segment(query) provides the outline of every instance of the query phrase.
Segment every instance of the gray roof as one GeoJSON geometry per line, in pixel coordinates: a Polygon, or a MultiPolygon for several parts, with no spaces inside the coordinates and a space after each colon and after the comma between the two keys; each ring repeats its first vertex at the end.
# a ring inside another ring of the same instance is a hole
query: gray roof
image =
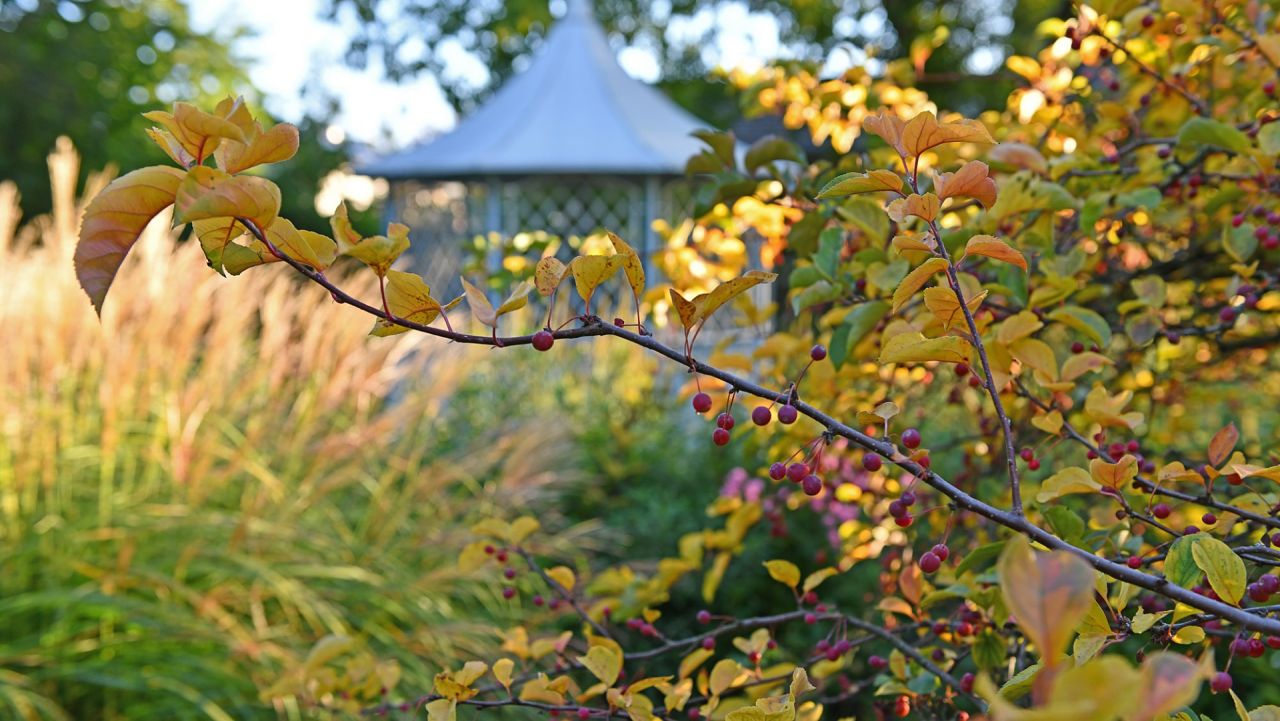
{"type": "Polygon", "coordinates": [[[570,0],[568,14],[554,25],[527,69],[507,82],[498,92],[452,131],[417,146],[373,160],[356,169],[363,174],[393,178],[449,178],[535,174],[680,175],[687,159],[702,147],[689,133],[708,126],[652,87],[627,75],[618,64],[604,33],[591,14],[587,0],[570,0]]]}

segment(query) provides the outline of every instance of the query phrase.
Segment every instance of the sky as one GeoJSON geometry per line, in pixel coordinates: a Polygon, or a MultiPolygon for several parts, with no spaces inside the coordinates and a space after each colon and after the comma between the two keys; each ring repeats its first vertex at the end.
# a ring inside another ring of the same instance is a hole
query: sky
{"type": "MultiPolygon", "coordinates": [[[[400,147],[452,127],[458,118],[432,78],[425,76],[399,84],[385,80],[374,66],[362,71],[345,66],[341,58],[351,33],[348,27],[319,18],[326,0],[190,0],[193,27],[207,31],[226,25],[248,27],[254,37],[236,42],[235,49],[248,60],[251,80],[266,96],[268,110],[285,120],[298,120],[308,104],[301,91],[310,84],[317,85],[338,99],[341,107],[331,129],[334,141],[344,137],[383,148],[400,147]]],[[[732,28],[715,49],[715,60],[726,66],[754,67],[784,52],[778,42],[776,21],[766,14],[749,12],[744,5],[729,4],[714,15],[707,13],[684,21],[689,27],[672,26],[669,33],[696,33],[712,22],[722,29],[732,28]]],[[[640,48],[626,48],[619,53],[619,62],[630,75],[650,83],[658,78],[656,58],[640,48]]],[[[484,68],[469,67],[466,57],[458,57],[457,71],[483,82],[484,68]]]]}

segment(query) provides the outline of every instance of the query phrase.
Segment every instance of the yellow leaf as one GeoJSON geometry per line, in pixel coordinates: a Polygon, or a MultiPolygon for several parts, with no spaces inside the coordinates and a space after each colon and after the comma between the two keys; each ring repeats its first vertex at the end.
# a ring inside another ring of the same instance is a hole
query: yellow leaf
{"type": "Polygon", "coordinates": [[[1137,476],[1138,470],[1137,460],[1134,456],[1125,454],[1118,462],[1110,463],[1101,458],[1095,458],[1090,461],[1090,475],[1098,484],[1117,490],[1122,490],[1137,476]]]}
{"type": "Polygon", "coordinates": [[[839,573],[839,569],[832,567],[826,567],[813,572],[806,576],[802,585],[802,591],[806,593],[815,589],[829,578],[839,573]]]}
{"type": "Polygon", "coordinates": [[[267,179],[254,176],[231,176],[219,170],[205,166],[196,166],[187,173],[186,177],[177,187],[174,200],[174,223],[179,224],[202,219],[239,217],[252,220],[260,230],[268,228],[279,212],[281,198],[279,188],[267,179]]]}
{"type": "Polygon", "coordinates": [[[1122,391],[1114,396],[1109,396],[1101,385],[1096,385],[1086,397],[1084,409],[1086,415],[1099,424],[1105,426],[1120,426],[1133,429],[1142,423],[1144,419],[1143,414],[1136,412],[1123,413],[1123,408],[1131,399],[1134,393],[1130,390],[1122,391]]]}
{"type": "Polygon", "coordinates": [[[711,566],[704,575],[702,587],[702,595],[705,601],[709,602],[713,600],[725,573],[732,558],[732,554],[723,551],[718,553],[711,566]]]}
{"type": "Polygon", "coordinates": [[[195,164],[195,159],[168,130],[152,127],[145,131],[152,140],[176,163],[184,168],[189,168],[195,164]]]}
{"type": "MultiPolygon", "coordinates": [[[[1248,717],[1248,721],[1280,721],[1280,707],[1273,705],[1264,705],[1249,711],[1248,717]]],[[[1280,62],[1280,40],[1277,43],[1277,60],[1274,62],[1280,62]]]]}
{"type": "Polygon", "coordinates": [[[1007,543],[998,563],[1000,587],[1007,606],[1012,612],[1019,626],[1036,647],[1043,663],[1048,667],[1056,664],[1074,630],[1093,603],[1095,571],[1089,565],[1069,552],[1059,551],[1043,553],[1034,551],[1023,536],[1017,535],[1007,543]]]}
{"type": "Polygon", "coordinates": [[[1008,346],[1010,354],[1024,366],[1033,369],[1043,375],[1048,381],[1055,381],[1058,376],[1058,371],[1055,356],[1052,349],[1046,343],[1035,338],[1021,338],[1008,346]]]}
{"type": "Polygon", "coordinates": [[[1172,637],[1172,642],[1184,645],[1190,645],[1202,642],[1206,636],[1204,629],[1197,626],[1184,626],[1177,631],[1172,637]]]}
{"type": "Polygon", "coordinates": [[[1268,34],[1259,34],[1256,38],[1256,43],[1258,48],[1274,67],[1280,67],[1280,34],[1272,33],[1268,34]]]}
{"type": "Polygon", "coordinates": [[[569,270],[575,282],[576,289],[580,297],[588,304],[594,292],[599,285],[614,275],[621,265],[621,259],[617,256],[578,256],[569,263],[569,270]]]}
{"type": "Polygon", "coordinates": [[[372,269],[381,277],[385,276],[391,265],[410,246],[408,226],[398,223],[389,223],[386,236],[376,235],[364,238],[346,250],[345,254],[363,262],[372,269]]]}
{"type": "Polygon", "coordinates": [[[340,253],[344,254],[361,241],[362,236],[355,231],[349,219],[348,211],[345,201],[339,203],[333,215],[330,219],[331,228],[340,253]]]}
{"type": "Polygon", "coordinates": [[[1196,565],[1203,571],[1215,593],[1227,603],[1238,604],[1244,593],[1247,580],[1246,569],[1241,558],[1224,543],[1216,538],[1206,535],[1191,547],[1192,556],[1196,565]]]}
{"type": "Polygon", "coordinates": [[[1132,619],[1131,626],[1132,631],[1139,634],[1145,633],[1163,618],[1169,615],[1172,611],[1163,611],[1156,613],[1148,613],[1140,608],[1132,619]]]}
{"type": "MultiPolygon", "coordinates": [[[[228,119],[229,112],[218,115],[205,112],[193,105],[183,102],[175,103],[172,113],[164,111],[150,111],[142,116],[164,127],[190,157],[200,161],[212,155],[222,140],[227,139],[241,142],[245,140],[242,129],[228,119]]],[[[241,107],[243,102],[237,98],[236,105],[241,107]]]]}
{"type": "Polygon", "coordinates": [[[901,192],[904,181],[898,174],[887,170],[874,170],[867,173],[846,173],[838,176],[824,186],[817,196],[818,199],[835,198],[864,193],[889,191],[896,192],[901,192]]]}
{"type": "MultiPolygon", "coordinates": [[[[421,277],[415,274],[393,270],[388,270],[386,292],[389,309],[395,317],[427,326],[449,306],[442,306],[430,294],[430,288],[421,277]]],[[[405,332],[410,330],[404,326],[378,318],[370,335],[383,337],[405,332]]],[[[448,305],[455,305],[457,299],[448,305]]]]}
{"type": "MultiPolygon", "coordinates": [[[[957,325],[965,327],[965,318],[955,293],[948,286],[936,286],[924,289],[922,296],[925,305],[942,326],[943,330],[949,330],[957,325]]],[[[976,312],[988,294],[988,290],[982,290],[966,300],[971,314],[976,312]]]]}
{"type": "Polygon", "coordinates": [[[572,570],[565,566],[557,566],[547,570],[547,575],[554,580],[567,591],[572,591],[575,585],[576,578],[572,570]]]}
{"type": "Polygon", "coordinates": [[[545,675],[539,674],[538,676],[528,681],[522,686],[519,698],[523,700],[558,705],[562,705],[566,702],[563,692],[552,689],[551,684],[545,675]]]}
{"type": "Polygon", "coordinates": [[[930,258],[905,276],[895,291],[892,300],[892,312],[896,313],[906,302],[936,274],[945,271],[949,263],[943,258],[930,258]]]}
{"type": "Polygon", "coordinates": [[[888,596],[880,600],[877,604],[877,609],[890,613],[895,613],[914,618],[915,614],[914,608],[905,600],[896,596],[888,596]]]}
{"type": "Polygon", "coordinates": [[[1015,265],[1021,268],[1024,272],[1028,270],[1028,265],[1021,252],[1001,240],[990,235],[975,235],[966,243],[965,256],[972,255],[978,255],[991,258],[1015,265]]]}
{"type": "Polygon", "coordinates": [[[456,721],[456,707],[457,703],[454,699],[442,698],[427,703],[426,708],[428,716],[428,721],[456,721]]]}
{"type": "Polygon", "coordinates": [[[214,153],[220,169],[228,173],[235,174],[259,165],[280,162],[290,159],[296,154],[299,146],[299,133],[295,126],[285,123],[276,125],[264,131],[259,123],[253,122],[249,132],[245,134],[245,142],[231,140],[221,143],[214,153]]]}
{"type": "Polygon", "coordinates": [[[1112,365],[1113,361],[1100,354],[1092,352],[1085,352],[1078,354],[1074,354],[1063,363],[1060,377],[1064,381],[1072,381],[1087,372],[1096,371],[1108,365],[1112,365]]]}
{"type": "Polygon", "coordinates": [[[739,663],[732,659],[722,659],[713,668],[710,675],[709,686],[712,695],[718,696],[741,680],[747,678],[747,673],[739,663]]]}
{"type": "Polygon", "coordinates": [[[997,189],[994,181],[989,175],[989,167],[981,161],[971,161],[963,165],[956,173],[943,173],[935,180],[935,190],[940,200],[945,200],[952,197],[969,197],[979,201],[988,210],[995,202],[997,197],[997,189]]]}
{"type": "Polygon", "coordinates": [[[535,518],[531,516],[522,516],[511,522],[508,536],[510,543],[519,545],[521,543],[540,528],[540,522],[535,518]]]}
{"type": "Polygon", "coordinates": [[[539,260],[534,269],[534,276],[535,286],[541,296],[549,296],[553,294],[565,277],[566,267],[560,260],[553,256],[548,256],[539,260]]]}
{"type": "Polygon", "coordinates": [[[1052,435],[1058,435],[1064,424],[1064,420],[1061,413],[1055,409],[1050,412],[1038,415],[1031,419],[1032,425],[1045,432],[1052,435]]]}
{"type": "Polygon", "coordinates": [[[1157,477],[1158,481],[1162,483],[1169,481],[1185,481],[1199,483],[1204,483],[1204,477],[1198,472],[1192,469],[1188,469],[1180,462],[1174,461],[1162,467],[1159,471],[1157,477]]]}
{"type": "Polygon", "coordinates": [[[325,236],[309,231],[300,231],[286,218],[276,217],[266,229],[266,235],[273,245],[287,256],[319,271],[323,271],[331,265],[337,255],[336,244],[325,236]]]}
{"type": "Polygon", "coordinates": [[[1044,326],[1036,314],[1030,311],[1022,311],[1005,319],[1001,323],[997,332],[997,341],[1003,344],[1009,345],[1020,339],[1030,336],[1044,326]]]}
{"type": "Polygon", "coordinates": [[[893,238],[891,246],[900,252],[917,251],[933,254],[934,250],[934,245],[921,239],[917,236],[906,234],[899,234],[893,238]]]}
{"type": "Polygon", "coordinates": [[[916,156],[942,144],[962,142],[969,142],[994,144],[994,140],[984,126],[978,121],[967,119],[951,122],[939,123],[934,113],[926,111],[914,117],[906,123],[901,132],[901,143],[898,148],[900,153],[907,156],[916,156]]]}
{"type": "Polygon", "coordinates": [[[772,579],[792,588],[796,588],[800,582],[801,575],[799,569],[795,564],[785,560],[771,560],[763,563],[772,579]]]}
{"type": "Polygon", "coordinates": [[[925,338],[921,333],[908,331],[894,336],[883,344],[879,358],[880,364],[893,363],[920,363],[932,361],[955,363],[969,363],[970,345],[960,337],[950,336],[935,338],[925,338]]]}
{"type": "Polygon", "coordinates": [[[673,288],[668,291],[673,305],[676,310],[682,325],[686,330],[690,330],[696,326],[699,319],[697,306],[693,303],[685,298],[673,288]]]}
{"type": "Polygon", "coordinates": [[[1101,485],[1084,469],[1077,467],[1067,467],[1049,477],[1042,482],[1036,497],[1037,503],[1046,504],[1064,495],[1086,493],[1095,493],[1101,490],[1101,485]]]}
{"type": "Polygon", "coordinates": [[[685,679],[704,663],[705,661],[714,656],[714,651],[709,649],[698,648],[685,657],[680,663],[678,671],[678,678],[685,679]]]}
{"type": "Polygon", "coordinates": [[[623,660],[622,656],[614,649],[606,646],[594,646],[583,656],[578,657],[578,661],[603,683],[607,686],[612,686],[616,681],[621,671],[623,660]]]}
{"type": "Polygon", "coordinates": [[[525,280],[517,284],[496,311],[496,316],[500,317],[514,311],[526,306],[528,302],[528,295],[532,292],[534,287],[532,282],[525,280]]]}
{"type": "Polygon", "coordinates": [[[614,233],[610,232],[607,235],[620,261],[621,266],[636,299],[640,298],[643,294],[646,282],[643,262],[634,248],[614,233]]]}
{"type": "Polygon", "coordinates": [[[136,170],[116,179],[95,197],[85,211],[74,256],[75,272],[81,286],[89,297],[96,311],[100,314],[106,294],[123,260],[151,219],[174,202],[175,194],[185,175],[182,171],[169,167],[155,166],[136,170]]]}
{"type": "Polygon", "coordinates": [[[700,295],[693,301],[697,308],[699,321],[704,321],[725,304],[735,297],[760,284],[773,282],[777,278],[777,274],[763,271],[750,271],[740,276],[721,284],[708,293],[700,295]]]}

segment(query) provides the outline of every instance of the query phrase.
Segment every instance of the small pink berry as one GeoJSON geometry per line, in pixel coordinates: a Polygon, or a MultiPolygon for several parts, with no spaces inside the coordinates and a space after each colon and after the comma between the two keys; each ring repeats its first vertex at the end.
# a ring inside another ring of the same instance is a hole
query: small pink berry
{"type": "Polygon", "coordinates": [[[781,462],[774,462],[769,469],[769,475],[773,480],[780,481],[787,476],[787,465],[781,462]]]}
{"type": "Polygon", "coordinates": [[[1232,677],[1226,672],[1218,672],[1213,677],[1211,681],[1211,690],[1215,693],[1224,693],[1228,691],[1232,688],[1232,677]]]}
{"type": "Polygon", "coordinates": [[[758,426],[765,426],[772,420],[772,411],[768,406],[760,405],[753,409],[751,416],[753,422],[758,426]]]}
{"type": "Polygon", "coordinates": [[[735,424],[735,420],[731,414],[724,412],[719,415],[716,420],[718,427],[727,431],[732,429],[735,424]]]}
{"type": "Polygon", "coordinates": [[[786,404],[779,408],[777,415],[780,422],[787,425],[794,423],[798,418],[798,412],[796,408],[790,404],[786,404]]]}
{"type": "Polygon", "coordinates": [[[818,362],[824,360],[827,356],[827,350],[823,345],[817,344],[812,347],[810,351],[810,356],[813,361],[818,362]]]}
{"type": "Polygon", "coordinates": [[[937,571],[941,565],[941,559],[936,555],[930,551],[923,554],[919,560],[919,566],[924,573],[931,574],[937,571]]]}
{"type": "Polygon", "coordinates": [[[862,462],[863,468],[870,472],[877,472],[882,466],[882,458],[877,454],[873,452],[868,452],[863,455],[862,462]]]}
{"type": "Polygon", "coordinates": [[[713,443],[718,446],[724,446],[728,444],[730,440],[730,432],[722,428],[716,428],[712,435],[713,443]]]}
{"type": "Polygon", "coordinates": [[[535,349],[542,352],[550,350],[554,343],[554,335],[548,330],[544,329],[539,331],[532,336],[532,344],[535,349]]]}
{"type": "Polygon", "coordinates": [[[903,445],[910,449],[914,449],[919,447],[922,441],[922,436],[918,429],[910,428],[903,432],[901,438],[903,445]]]}

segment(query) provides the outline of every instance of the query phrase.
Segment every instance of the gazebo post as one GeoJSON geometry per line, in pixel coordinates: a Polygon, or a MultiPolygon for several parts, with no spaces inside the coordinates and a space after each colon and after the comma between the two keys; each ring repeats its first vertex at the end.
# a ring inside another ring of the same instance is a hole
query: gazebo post
{"type": "Polygon", "coordinates": [[[646,277],[654,278],[653,257],[657,250],[657,234],[653,227],[653,223],[659,216],[659,196],[660,192],[659,179],[654,176],[645,177],[643,194],[642,243],[641,257],[646,277]]]}
{"type": "MultiPolygon", "coordinates": [[[[502,183],[500,179],[495,177],[488,177],[486,181],[486,197],[485,232],[486,242],[492,243],[492,235],[497,233],[500,237],[502,233],[502,183]]],[[[486,270],[491,276],[500,270],[503,256],[502,247],[491,244],[486,253],[486,270]]]]}

